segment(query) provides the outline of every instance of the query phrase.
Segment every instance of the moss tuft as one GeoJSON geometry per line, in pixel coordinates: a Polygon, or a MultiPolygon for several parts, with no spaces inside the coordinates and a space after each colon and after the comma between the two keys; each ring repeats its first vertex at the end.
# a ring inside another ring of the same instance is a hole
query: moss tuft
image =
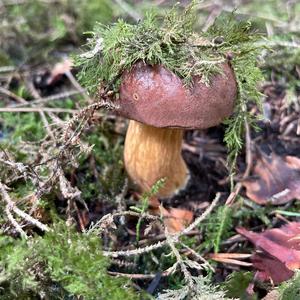
{"type": "Polygon", "coordinates": [[[109,299],[114,300],[125,299],[140,299],[139,294],[133,291],[129,286],[128,280],[124,280],[119,278],[113,278],[107,274],[107,268],[110,262],[102,254],[99,237],[91,233],[87,234],[76,233],[73,229],[67,227],[61,223],[57,223],[52,227],[52,231],[48,233],[43,237],[37,237],[28,241],[14,240],[8,237],[0,237],[0,294],[1,299],[15,299],[16,295],[20,299],[33,299],[37,296],[48,299],[69,299],[81,297],[84,299],[109,299]],[[5,290],[5,295],[1,293],[5,290]]]}

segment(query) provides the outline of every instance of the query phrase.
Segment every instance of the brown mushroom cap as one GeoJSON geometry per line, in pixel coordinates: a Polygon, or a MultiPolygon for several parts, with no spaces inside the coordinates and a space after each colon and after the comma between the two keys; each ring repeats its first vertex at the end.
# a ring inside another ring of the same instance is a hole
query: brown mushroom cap
{"type": "Polygon", "coordinates": [[[194,77],[192,87],[186,87],[180,78],[170,71],[160,65],[151,66],[139,61],[129,71],[125,71],[121,78],[120,95],[118,102],[120,108],[118,112],[120,115],[154,127],[171,127],[193,129],[197,128],[202,129],[220,124],[224,119],[232,114],[235,100],[237,96],[237,85],[233,71],[227,62],[222,65],[222,73],[216,75],[212,78],[209,87],[202,83],[199,77],[194,77]]]}

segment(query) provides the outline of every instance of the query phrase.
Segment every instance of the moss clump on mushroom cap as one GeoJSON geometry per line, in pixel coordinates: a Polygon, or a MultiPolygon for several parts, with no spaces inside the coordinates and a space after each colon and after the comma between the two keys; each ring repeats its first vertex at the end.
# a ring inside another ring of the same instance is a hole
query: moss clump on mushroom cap
{"type": "Polygon", "coordinates": [[[160,64],[177,75],[187,84],[192,83],[193,76],[201,76],[201,80],[208,85],[212,76],[221,71],[220,65],[229,59],[235,74],[238,86],[238,98],[236,102],[235,113],[232,118],[226,121],[228,126],[225,137],[230,153],[228,158],[233,162],[241,148],[245,120],[252,124],[253,117],[247,112],[246,105],[247,101],[253,100],[259,103],[260,99],[260,94],[257,88],[257,84],[262,78],[261,72],[256,65],[256,60],[261,48],[255,43],[261,36],[253,31],[249,21],[236,21],[234,14],[219,18],[207,31],[199,34],[194,32],[196,3],[192,2],[181,14],[175,6],[163,18],[152,11],[146,14],[145,19],[135,24],[129,24],[122,20],[111,26],[96,25],[92,36],[87,43],[88,52],[78,56],[76,60],[81,69],[79,76],[80,81],[91,93],[95,93],[99,86],[118,92],[120,77],[124,71],[130,69],[132,65],[141,60],[150,65],[160,64]]]}

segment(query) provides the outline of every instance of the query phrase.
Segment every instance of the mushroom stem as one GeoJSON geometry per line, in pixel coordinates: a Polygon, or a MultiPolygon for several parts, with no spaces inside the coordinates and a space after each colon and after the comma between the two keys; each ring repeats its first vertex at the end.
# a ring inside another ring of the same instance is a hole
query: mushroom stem
{"type": "Polygon", "coordinates": [[[158,128],[130,120],[125,142],[124,157],[125,167],[130,178],[138,185],[142,192],[147,192],[160,178],[166,178],[165,184],[160,190],[157,196],[162,198],[171,196],[181,189],[184,188],[188,180],[188,170],[184,161],[181,155],[181,151],[183,134],[183,130],[170,128],[158,128]]]}

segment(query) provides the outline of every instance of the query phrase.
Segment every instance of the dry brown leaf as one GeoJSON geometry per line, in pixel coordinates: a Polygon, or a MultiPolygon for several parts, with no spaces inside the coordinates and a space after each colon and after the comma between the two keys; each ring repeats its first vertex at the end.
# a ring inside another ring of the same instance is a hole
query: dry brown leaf
{"type": "Polygon", "coordinates": [[[263,155],[258,160],[254,168],[253,175],[259,178],[243,181],[244,187],[245,185],[247,197],[257,203],[263,205],[270,203],[277,205],[283,204],[294,199],[300,199],[300,159],[296,157],[290,156],[283,158],[277,155],[273,154],[270,156],[263,155]]]}
{"type": "Polygon", "coordinates": [[[242,259],[246,259],[252,256],[252,254],[242,253],[213,253],[209,255],[209,258],[214,260],[218,262],[232,264],[242,266],[252,266],[252,263],[241,261],[242,259]]]}
{"type": "Polygon", "coordinates": [[[170,233],[173,233],[181,231],[193,221],[193,216],[194,218],[193,212],[190,211],[185,209],[173,208],[169,208],[167,209],[161,206],[159,208],[155,208],[151,209],[152,214],[160,215],[163,217],[164,223],[170,233]]]}
{"type": "Polygon", "coordinates": [[[255,278],[261,281],[268,281],[270,280],[276,284],[280,283],[292,277],[295,270],[300,268],[300,222],[293,222],[279,228],[266,230],[265,232],[257,233],[249,231],[244,228],[238,228],[237,232],[244,236],[256,246],[256,251],[251,260],[254,267],[258,270],[256,274],[255,278]]]}
{"type": "Polygon", "coordinates": [[[193,212],[185,209],[177,208],[169,208],[167,209],[162,206],[161,205],[157,197],[151,197],[149,200],[149,204],[151,208],[151,212],[154,214],[163,216],[164,223],[167,227],[169,232],[173,233],[181,231],[193,221],[194,216],[193,212]]]}

